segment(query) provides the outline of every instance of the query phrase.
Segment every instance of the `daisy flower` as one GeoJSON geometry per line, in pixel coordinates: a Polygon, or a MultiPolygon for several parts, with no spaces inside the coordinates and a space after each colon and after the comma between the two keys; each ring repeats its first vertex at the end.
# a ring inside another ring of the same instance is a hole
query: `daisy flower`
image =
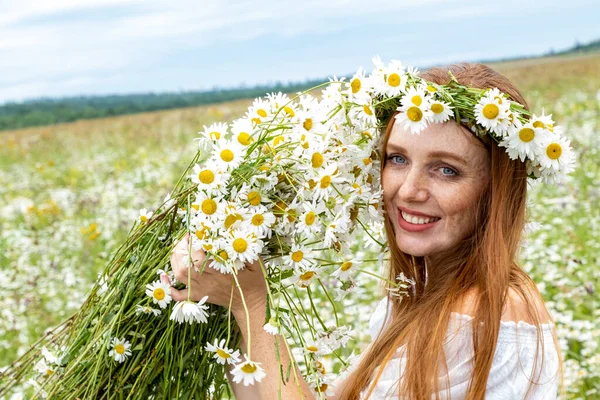
{"type": "Polygon", "coordinates": [[[158,304],[160,308],[165,309],[172,299],[171,296],[171,287],[164,283],[159,280],[152,283],[146,285],[146,293],[152,300],[154,304],[158,304]]]}
{"type": "Polygon", "coordinates": [[[263,244],[261,240],[257,239],[255,235],[251,233],[237,229],[231,232],[230,236],[226,241],[225,247],[230,258],[235,260],[239,260],[244,263],[252,263],[258,258],[258,254],[262,251],[263,244]]]}
{"type": "Polygon", "coordinates": [[[266,207],[262,206],[252,209],[249,214],[249,218],[246,222],[244,226],[244,230],[247,230],[255,235],[260,238],[270,238],[272,234],[272,226],[276,223],[276,218],[274,214],[268,211],[266,207]]]}
{"type": "Polygon", "coordinates": [[[199,191],[192,206],[198,213],[197,216],[208,221],[198,221],[201,222],[206,222],[210,221],[215,222],[224,219],[225,206],[225,202],[223,202],[221,197],[214,194],[209,194],[199,191]]]}
{"type": "Polygon", "coordinates": [[[218,142],[224,139],[226,135],[229,128],[228,124],[219,122],[211,125],[207,127],[205,125],[203,131],[198,134],[204,139],[209,140],[213,142],[218,142]]]}
{"type": "Polygon", "coordinates": [[[320,271],[318,267],[312,265],[302,270],[298,271],[290,278],[291,282],[302,288],[308,287],[312,282],[314,278],[318,277],[320,271]]]}
{"type": "Polygon", "coordinates": [[[231,131],[233,135],[232,139],[244,147],[249,145],[255,140],[252,136],[253,132],[253,124],[252,120],[245,118],[241,118],[234,121],[231,127],[231,131]]]}
{"type": "Polygon", "coordinates": [[[322,225],[319,217],[320,213],[324,211],[324,207],[321,202],[312,201],[314,202],[305,202],[302,204],[303,212],[299,217],[297,221],[296,228],[297,231],[304,232],[308,235],[317,233],[321,231],[322,225]]]}
{"type": "Polygon", "coordinates": [[[238,167],[243,160],[244,154],[244,148],[236,141],[231,141],[225,140],[218,143],[214,149],[213,156],[210,161],[216,168],[229,171],[238,167]]]}
{"type": "Polygon", "coordinates": [[[529,121],[535,128],[544,128],[548,129],[552,131],[554,128],[554,122],[552,118],[552,114],[546,115],[545,114],[544,110],[542,110],[542,115],[538,116],[535,114],[532,115],[529,121]]]}
{"type": "Polygon", "coordinates": [[[310,255],[310,249],[300,245],[294,244],[291,248],[290,252],[283,257],[284,266],[285,265],[289,268],[309,268],[313,264],[310,255]]]}
{"type": "Polygon", "coordinates": [[[452,108],[449,104],[443,101],[434,99],[429,102],[429,109],[431,113],[429,118],[432,123],[442,123],[450,119],[451,116],[453,115],[452,108]]]}
{"type": "Polygon", "coordinates": [[[113,357],[117,361],[120,363],[124,362],[132,353],[130,349],[131,345],[126,339],[113,338],[110,346],[111,350],[109,352],[109,356],[113,357]]]}
{"type": "Polygon", "coordinates": [[[147,223],[151,217],[152,217],[153,213],[152,211],[148,211],[148,210],[144,208],[139,210],[139,220],[143,223],[147,223]]]}
{"type": "Polygon", "coordinates": [[[173,308],[170,320],[175,320],[180,324],[187,321],[191,326],[194,322],[201,323],[207,323],[208,313],[205,311],[209,308],[205,303],[209,296],[204,296],[198,303],[191,301],[185,301],[177,302],[173,308]]]}
{"type": "Polygon", "coordinates": [[[281,325],[279,321],[275,318],[270,318],[268,322],[263,326],[263,329],[268,333],[272,335],[282,334],[281,333],[281,325]]]}
{"type": "Polygon", "coordinates": [[[537,161],[538,159],[542,169],[548,169],[563,173],[569,173],[574,170],[575,156],[572,150],[571,151],[569,140],[565,137],[558,137],[555,135],[549,135],[542,139],[538,148],[537,161]]]}
{"type": "Polygon", "coordinates": [[[260,382],[266,375],[265,371],[260,367],[260,363],[254,362],[248,359],[248,355],[244,354],[245,361],[237,365],[231,372],[233,379],[234,383],[239,383],[243,381],[244,386],[252,385],[256,382],[260,382]]]}
{"type": "Polygon", "coordinates": [[[325,395],[326,396],[332,396],[335,394],[328,383],[327,383],[323,381],[318,383],[311,387],[314,395],[318,398],[322,398],[321,396],[325,395]]]}
{"type": "Polygon", "coordinates": [[[332,273],[331,276],[338,278],[340,280],[344,281],[348,280],[351,276],[352,270],[353,267],[357,267],[356,266],[354,262],[348,260],[341,263],[341,266],[332,273]]]}
{"type": "Polygon", "coordinates": [[[398,96],[406,87],[408,77],[404,70],[402,63],[396,60],[392,60],[387,66],[383,65],[379,57],[376,57],[372,60],[376,67],[372,74],[373,80],[373,88],[376,93],[386,95],[390,97],[398,96]]]}
{"type": "Polygon", "coordinates": [[[260,124],[266,120],[271,117],[271,106],[268,101],[262,98],[257,98],[249,108],[246,114],[247,118],[249,118],[254,125],[260,124]]]}
{"type": "Polygon", "coordinates": [[[135,310],[136,315],[144,314],[149,315],[147,314],[152,314],[155,316],[157,316],[161,314],[161,310],[160,309],[156,309],[149,306],[136,305],[135,310]]]}
{"type": "Polygon", "coordinates": [[[314,181],[316,184],[312,190],[316,200],[323,199],[327,200],[333,190],[332,185],[342,183],[344,179],[339,172],[338,167],[336,163],[332,163],[320,171],[318,175],[314,181]]]}
{"type": "Polygon", "coordinates": [[[230,175],[229,173],[213,168],[206,164],[201,166],[196,164],[193,169],[193,173],[191,179],[194,183],[198,185],[198,189],[207,191],[210,193],[224,194],[230,175]]]}
{"type": "Polygon", "coordinates": [[[546,134],[544,129],[534,127],[530,121],[524,124],[517,120],[515,129],[498,145],[505,147],[510,158],[514,160],[518,158],[523,162],[527,158],[534,159],[536,149],[540,146],[540,142],[546,134]]]}
{"type": "Polygon", "coordinates": [[[225,241],[220,239],[215,242],[215,245],[212,250],[209,254],[209,259],[213,261],[208,265],[212,268],[215,269],[224,274],[228,274],[232,273],[234,267],[238,270],[243,267],[243,263],[239,260],[231,260],[225,248],[225,241]]]}
{"type": "Polygon", "coordinates": [[[365,76],[365,71],[361,66],[353,76],[347,83],[348,88],[346,92],[348,96],[349,101],[353,101],[355,99],[369,96],[368,92],[370,89],[370,82],[369,78],[365,76]]]}
{"type": "Polygon", "coordinates": [[[46,376],[46,377],[54,375],[55,371],[55,367],[51,365],[45,359],[41,359],[36,363],[34,367],[37,372],[41,375],[46,376]]]}
{"type": "Polygon", "coordinates": [[[377,124],[377,118],[376,116],[372,98],[370,97],[362,97],[354,100],[356,104],[352,109],[351,117],[358,121],[353,121],[353,124],[363,124],[373,126],[377,124]]]}
{"type": "Polygon", "coordinates": [[[496,88],[486,91],[474,108],[474,113],[477,123],[486,129],[498,135],[503,135],[508,132],[509,124],[510,101],[496,88]]]}
{"type": "Polygon", "coordinates": [[[429,119],[433,113],[429,109],[429,104],[425,97],[424,90],[420,88],[420,92],[411,90],[411,95],[403,97],[401,101],[401,105],[396,109],[401,112],[394,117],[406,129],[410,129],[411,133],[418,134],[427,127],[429,119]]]}
{"type": "Polygon", "coordinates": [[[214,344],[207,343],[204,350],[216,353],[212,356],[221,365],[238,363],[240,360],[240,354],[239,350],[228,349],[225,345],[225,339],[221,339],[220,343],[215,337],[214,344]]]}

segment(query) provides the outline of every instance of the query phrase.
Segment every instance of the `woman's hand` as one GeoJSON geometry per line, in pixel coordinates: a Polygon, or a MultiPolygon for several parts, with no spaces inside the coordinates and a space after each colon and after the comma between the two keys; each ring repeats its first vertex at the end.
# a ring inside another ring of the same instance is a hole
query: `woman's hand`
{"type": "MultiPolygon", "coordinates": [[[[208,296],[207,302],[229,308],[231,296],[233,296],[231,303],[231,313],[237,318],[245,315],[242,299],[234,278],[233,274],[224,274],[214,269],[209,264],[213,261],[208,261],[201,274],[196,269],[201,270],[206,257],[205,253],[201,250],[192,250],[191,255],[195,267],[188,268],[188,259],[189,233],[175,246],[170,259],[175,278],[186,285],[186,289],[178,290],[171,287],[171,295],[174,301],[183,301],[188,299],[188,293],[192,301],[199,301],[203,296],[208,296]]],[[[252,264],[246,264],[245,268],[237,272],[237,279],[241,288],[248,311],[258,310],[266,304],[267,289],[263,273],[260,265],[261,259],[252,264]]],[[[162,275],[161,280],[170,285],[169,279],[166,275],[162,275]]]]}

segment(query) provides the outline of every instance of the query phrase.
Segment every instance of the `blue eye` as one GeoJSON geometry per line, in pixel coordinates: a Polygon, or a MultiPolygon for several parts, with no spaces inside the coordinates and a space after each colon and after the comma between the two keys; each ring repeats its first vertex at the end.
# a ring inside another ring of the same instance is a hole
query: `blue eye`
{"type": "Polygon", "coordinates": [[[405,161],[404,157],[397,155],[391,155],[393,156],[389,156],[388,159],[389,160],[396,164],[403,164],[405,161]]]}
{"type": "Polygon", "coordinates": [[[458,174],[457,173],[457,172],[451,168],[447,167],[443,167],[441,168],[443,175],[453,176],[458,174]]]}

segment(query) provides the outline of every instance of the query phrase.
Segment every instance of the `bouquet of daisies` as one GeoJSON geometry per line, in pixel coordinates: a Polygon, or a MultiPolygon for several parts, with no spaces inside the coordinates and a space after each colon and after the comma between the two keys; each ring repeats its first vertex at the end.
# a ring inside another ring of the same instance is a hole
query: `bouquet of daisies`
{"type": "MultiPolygon", "coordinates": [[[[268,289],[266,331],[283,335],[303,350],[302,370],[318,395],[326,393],[331,378],[324,373],[319,358],[345,345],[353,333],[348,327],[309,323],[317,316],[312,297],[318,295],[329,300],[335,313],[335,302],[355,287],[354,275],[360,271],[378,276],[361,265],[368,262],[381,263],[386,246],[384,237],[379,142],[381,129],[396,111],[396,121],[417,135],[431,123],[444,122],[451,118],[471,127],[475,134],[488,134],[506,148],[511,158],[527,162],[532,176],[552,180],[572,169],[573,157],[567,141],[548,116],[534,117],[499,91],[468,88],[453,80],[446,86],[423,81],[414,68],[404,68],[398,60],[385,65],[375,57],[375,68],[368,77],[361,68],[349,81],[334,78],[325,84],[319,97],[310,94],[317,87],[291,98],[281,93],[254,100],[244,116],[230,123],[217,123],[205,128],[196,139],[199,151],[161,207],[154,211],[142,210],[126,242],[117,251],[79,312],[48,333],[27,353],[2,374],[0,396],[27,377],[36,395],[62,399],[165,398],[220,398],[229,393],[225,370],[231,366],[234,379],[251,385],[265,377],[261,367],[245,354],[242,362],[237,334],[228,309],[209,305],[206,297],[199,301],[172,302],[170,286],[160,281],[159,274],[170,274],[169,259],[174,245],[189,233],[193,249],[203,249],[207,259],[200,269],[211,268],[234,276],[249,263],[260,262],[266,277],[268,289]],[[356,258],[356,247],[370,247],[380,258],[360,260],[356,258]],[[308,311],[295,305],[307,296],[312,306],[308,311]]],[[[397,281],[381,277],[392,292],[407,296],[410,279],[402,276],[397,281]]]]}

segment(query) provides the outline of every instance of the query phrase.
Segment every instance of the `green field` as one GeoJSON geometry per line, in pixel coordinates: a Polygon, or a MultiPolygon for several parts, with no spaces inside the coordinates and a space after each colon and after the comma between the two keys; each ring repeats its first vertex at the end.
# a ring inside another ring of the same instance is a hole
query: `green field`
{"type": "MultiPolygon", "coordinates": [[[[153,209],[159,205],[196,151],[193,140],[197,132],[214,121],[231,120],[242,115],[251,101],[245,100],[214,105],[124,116],[12,131],[0,132],[0,229],[0,369],[28,349],[44,332],[76,311],[113,252],[125,238],[141,207],[153,209]]],[[[557,323],[565,364],[566,398],[600,398],[600,228],[600,54],[509,61],[490,65],[515,82],[533,110],[551,112],[558,124],[563,126],[578,155],[578,168],[563,184],[552,187],[535,185],[530,192],[530,221],[538,227],[523,242],[522,262],[538,284],[557,323]]],[[[351,320],[356,330],[355,340],[348,348],[358,351],[369,341],[367,322],[378,296],[373,279],[364,275],[361,290],[352,300],[358,304],[351,320]]]]}

